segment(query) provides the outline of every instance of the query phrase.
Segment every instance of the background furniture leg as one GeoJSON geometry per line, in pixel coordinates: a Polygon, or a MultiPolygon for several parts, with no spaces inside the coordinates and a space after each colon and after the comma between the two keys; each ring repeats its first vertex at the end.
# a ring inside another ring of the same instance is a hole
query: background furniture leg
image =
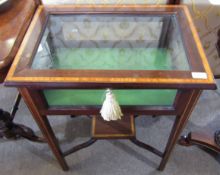
{"type": "Polygon", "coordinates": [[[21,96],[20,93],[17,93],[14,103],[12,109],[10,113],[11,116],[14,120],[15,115],[17,111],[21,100],[21,96]]]}
{"type": "Polygon", "coordinates": [[[21,99],[21,97],[20,93],[18,93],[15,100],[14,104],[10,113],[1,109],[0,110],[0,137],[3,138],[3,137],[9,139],[17,139],[21,137],[22,137],[31,141],[38,142],[44,142],[46,141],[42,138],[35,135],[34,131],[30,128],[24,125],[15,123],[13,121],[16,113],[18,109],[19,104],[21,99]]]}
{"type": "Polygon", "coordinates": [[[191,132],[186,136],[182,136],[179,141],[179,144],[183,146],[189,146],[196,145],[200,146],[205,147],[214,151],[218,153],[220,153],[220,145],[217,144],[215,140],[215,131],[209,131],[205,130],[203,131],[195,132],[191,132]]]}

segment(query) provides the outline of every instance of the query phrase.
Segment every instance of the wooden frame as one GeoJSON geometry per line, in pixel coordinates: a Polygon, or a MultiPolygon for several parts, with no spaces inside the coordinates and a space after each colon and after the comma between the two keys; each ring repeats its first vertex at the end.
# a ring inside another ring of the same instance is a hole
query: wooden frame
{"type": "Polygon", "coordinates": [[[40,5],[38,9],[21,47],[9,72],[6,83],[8,85],[25,85],[29,86],[31,84],[35,83],[39,86],[48,87],[53,87],[53,83],[60,86],[73,88],[78,86],[83,83],[90,83],[94,84],[105,83],[111,83],[115,86],[119,85],[123,82],[127,86],[134,84],[138,86],[144,86],[144,88],[155,88],[155,83],[162,88],[173,88],[177,87],[186,88],[205,88],[205,87],[214,89],[215,87],[212,73],[207,61],[204,51],[202,47],[191,18],[188,9],[184,6],[147,6],[144,5],[136,6],[127,5],[122,8],[119,6],[110,6],[104,7],[100,5],[95,7],[91,6],[77,6],[50,6],[44,7],[40,5]],[[92,71],[62,70],[34,70],[29,68],[31,59],[26,59],[33,57],[36,51],[36,46],[39,42],[39,38],[44,30],[47,19],[47,15],[51,14],[82,14],[84,10],[88,14],[100,14],[104,13],[113,14],[127,13],[136,14],[175,14],[180,22],[179,22],[184,42],[189,44],[185,45],[185,48],[189,56],[188,58],[191,66],[191,71],[137,71],[139,72],[131,71],[92,71]],[[192,72],[206,72],[208,77],[206,80],[202,79],[192,79],[192,72]],[[138,72],[139,78],[133,78],[131,75],[138,72]],[[30,35],[33,31],[36,35],[30,35]],[[190,34],[194,37],[189,37],[190,34]],[[196,58],[202,58],[200,59],[194,59],[196,58]]]}
{"type": "MultiPolygon", "coordinates": [[[[204,52],[192,21],[186,6],[169,6],[163,5],[159,6],[139,5],[134,6],[130,5],[118,6],[120,5],[109,6],[97,5],[96,7],[87,5],[77,5],[73,6],[69,5],[53,6],[39,7],[21,46],[5,82],[6,86],[13,86],[18,87],[20,92],[32,114],[39,126],[48,143],[57,159],[64,170],[68,170],[68,166],[65,160],[65,156],[80,149],[78,148],[63,152],[60,148],[52,129],[46,116],[55,114],[60,115],[79,115],[84,114],[95,115],[99,114],[99,107],[86,106],[86,108],[76,107],[66,108],[65,106],[60,108],[54,107],[50,107],[47,103],[42,91],[45,89],[101,89],[105,88],[122,89],[179,89],[175,100],[172,106],[166,107],[154,107],[124,106],[123,110],[125,114],[140,115],[138,114],[161,115],[175,115],[176,117],[165,149],[162,153],[154,150],[153,152],[163,158],[158,169],[163,170],[179,136],[187,121],[203,89],[215,89],[216,87],[213,77],[204,52]],[[40,38],[45,28],[48,16],[50,13],[55,14],[109,14],[152,14],[150,15],[167,14],[176,15],[176,18],[179,22],[179,28],[181,29],[183,41],[184,42],[191,68],[191,71],[136,71],[141,76],[137,78],[131,77],[130,71],[118,71],[117,74],[113,71],[101,71],[41,70],[33,70],[29,68],[34,54],[40,41],[40,38]],[[193,79],[191,73],[193,72],[203,72],[207,74],[207,79],[193,79]],[[100,76],[100,71],[103,74],[100,76]]],[[[83,148],[89,146],[97,140],[90,140],[85,144],[83,144],[83,148]]],[[[133,138],[132,142],[143,145],[133,138]]]]}
{"type": "MultiPolygon", "coordinates": [[[[44,100],[43,102],[38,93],[37,95],[35,90],[27,88],[19,88],[19,92],[20,92],[24,100],[31,112],[35,120],[38,124],[49,145],[60,164],[63,170],[68,170],[68,167],[64,157],[71,153],[75,152],[75,149],[71,149],[66,151],[62,151],[57,143],[57,140],[49,123],[47,119],[47,115],[53,114],[60,115],[68,114],[69,115],[76,115],[89,114],[87,115],[95,114],[99,114],[99,110],[94,111],[88,108],[83,111],[79,111],[72,109],[64,109],[66,108],[56,110],[52,109],[46,109],[46,105],[44,100]]],[[[165,150],[158,155],[156,150],[156,154],[163,158],[162,159],[158,168],[160,170],[164,169],[172,150],[174,147],[182,130],[186,124],[191,113],[202,91],[200,90],[184,90],[181,94],[177,95],[179,100],[176,100],[174,105],[176,110],[168,111],[161,110],[155,109],[145,109],[144,111],[138,110],[129,110],[124,113],[139,115],[137,114],[162,115],[175,115],[176,117],[175,121],[172,128],[165,150]]],[[[89,140],[89,145],[95,142],[97,140],[89,140]]],[[[80,148],[76,149],[79,150],[80,148]]]]}
{"type": "MultiPolygon", "coordinates": [[[[207,128],[200,131],[189,132],[188,134],[181,137],[179,141],[179,144],[184,146],[188,146],[197,145],[201,147],[205,147],[206,148],[214,151],[218,153],[220,153],[219,136],[219,130],[214,131],[207,128]]],[[[220,56],[220,28],[217,33],[217,39],[216,48],[218,52],[219,58],[220,56]]],[[[215,78],[220,78],[220,75],[216,75],[215,78]]]]}

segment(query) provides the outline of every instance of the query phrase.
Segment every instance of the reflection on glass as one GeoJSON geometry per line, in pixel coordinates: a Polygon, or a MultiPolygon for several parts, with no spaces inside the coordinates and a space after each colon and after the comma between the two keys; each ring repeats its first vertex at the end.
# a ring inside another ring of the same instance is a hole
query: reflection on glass
{"type": "Polygon", "coordinates": [[[189,66],[181,38],[177,23],[174,16],[168,15],[159,16],[137,15],[64,15],[51,15],[49,18],[48,23],[33,61],[32,66],[33,69],[57,69],[90,70],[189,70],[189,66]]]}

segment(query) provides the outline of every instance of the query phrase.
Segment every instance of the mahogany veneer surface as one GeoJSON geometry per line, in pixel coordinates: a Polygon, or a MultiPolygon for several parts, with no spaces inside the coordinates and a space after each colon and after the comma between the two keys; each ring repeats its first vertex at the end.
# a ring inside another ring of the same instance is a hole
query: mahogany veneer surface
{"type": "Polygon", "coordinates": [[[24,35],[28,27],[32,17],[36,8],[36,2],[33,0],[17,0],[13,1],[12,7],[8,10],[4,12],[0,13],[0,81],[1,83],[4,79],[6,73],[15,56],[20,45],[24,35]]]}
{"type": "Polygon", "coordinates": [[[113,121],[106,121],[100,116],[95,116],[93,117],[92,130],[92,134],[94,138],[106,138],[104,139],[110,138],[108,139],[115,138],[124,138],[133,137],[135,136],[134,125],[134,116],[130,115],[126,115],[128,116],[123,116],[121,120],[113,121]]]}

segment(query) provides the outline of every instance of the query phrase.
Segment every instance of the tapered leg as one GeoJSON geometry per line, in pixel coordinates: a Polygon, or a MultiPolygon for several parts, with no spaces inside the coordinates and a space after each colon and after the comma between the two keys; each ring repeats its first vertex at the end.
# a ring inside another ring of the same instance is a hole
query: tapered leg
{"type": "Polygon", "coordinates": [[[47,118],[47,117],[40,114],[38,109],[30,95],[29,91],[25,88],[24,88],[19,89],[19,90],[31,113],[32,113],[33,117],[41,130],[42,133],[46,139],[48,143],[48,144],[53,152],[53,153],[59,162],[63,170],[68,170],[68,166],[64,158],[63,153],[62,153],[57,140],[55,136],[47,118]]]}
{"type": "Polygon", "coordinates": [[[198,90],[194,90],[193,92],[192,90],[190,97],[189,95],[189,100],[183,111],[183,112],[180,116],[176,116],[176,120],[175,121],[170,135],[166,146],[165,151],[163,155],[163,157],[159,166],[158,170],[164,170],[164,169],[172,151],[178,139],[181,132],[185,126],[192,111],[202,91],[198,90]]]}

